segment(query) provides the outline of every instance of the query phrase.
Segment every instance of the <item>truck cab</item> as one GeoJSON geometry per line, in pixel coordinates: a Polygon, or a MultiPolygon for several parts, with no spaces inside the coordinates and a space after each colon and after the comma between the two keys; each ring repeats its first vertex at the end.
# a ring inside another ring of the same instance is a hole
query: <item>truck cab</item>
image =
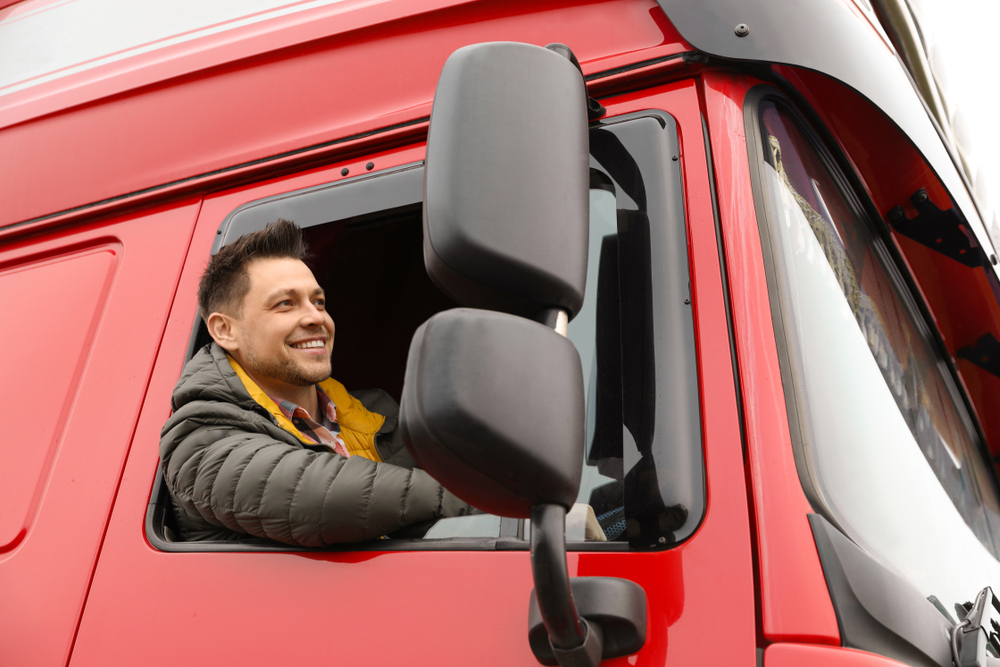
{"type": "MultiPolygon", "coordinates": [[[[582,469],[576,502],[592,506],[608,540],[586,540],[579,524],[565,526],[568,576],[625,579],[643,590],[642,640],[604,665],[982,665],[1000,655],[1000,608],[986,589],[1000,581],[1000,293],[996,252],[964,164],[899,43],[899,2],[826,0],[795,6],[768,0],[622,0],[489,3],[481,0],[261,2],[171,5],[25,0],[0,8],[0,133],[0,416],[0,663],[12,665],[205,664],[553,664],[543,627],[530,625],[532,521],[490,513],[439,521],[423,534],[305,549],[251,537],[241,542],[184,542],[174,527],[157,445],[183,365],[210,340],[197,312],[196,287],[210,256],[242,235],[281,217],[301,225],[337,328],[332,375],[350,389],[381,388],[398,400],[405,394],[410,340],[427,319],[467,304],[429,277],[425,254],[428,140],[442,67],[463,47],[498,43],[568,46],[586,90],[587,225],[584,300],[566,325],[582,374],[582,469]]],[[[487,138],[482,165],[526,132],[547,133],[538,116],[524,111],[487,138]]],[[[571,164],[559,151],[524,167],[539,197],[571,164]]],[[[500,212],[527,195],[502,174],[482,193],[500,212]]],[[[609,618],[591,617],[609,638],[617,635],[609,618]]]]}

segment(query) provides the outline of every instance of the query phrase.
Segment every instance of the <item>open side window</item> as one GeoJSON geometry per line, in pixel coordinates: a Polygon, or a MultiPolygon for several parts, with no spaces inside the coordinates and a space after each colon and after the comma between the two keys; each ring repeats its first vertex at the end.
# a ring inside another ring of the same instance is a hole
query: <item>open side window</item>
{"type": "MultiPolygon", "coordinates": [[[[569,326],[569,336],[580,353],[587,392],[587,427],[584,474],[578,501],[593,506],[609,542],[586,542],[569,527],[569,548],[577,550],[667,549],[691,536],[704,515],[705,496],[693,320],[677,128],[673,117],[661,112],[643,112],[595,123],[591,130],[591,231],[586,296],[582,309],[569,326]]],[[[331,374],[350,390],[381,388],[399,401],[410,340],[417,327],[436,312],[459,306],[434,286],[424,271],[422,248],[422,162],[251,202],[236,209],[222,222],[214,250],[282,216],[302,226],[311,251],[307,262],[327,294],[327,307],[338,327],[331,374]]],[[[488,514],[440,520],[420,539],[392,539],[326,548],[354,550],[477,549],[527,549],[528,522],[488,514]]],[[[147,514],[147,536],[152,544],[163,551],[289,551],[295,547],[249,538],[243,542],[179,542],[172,524],[170,498],[159,470],[147,514]]],[[[186,358],[211,341],[199,317],[186,358]]]]}

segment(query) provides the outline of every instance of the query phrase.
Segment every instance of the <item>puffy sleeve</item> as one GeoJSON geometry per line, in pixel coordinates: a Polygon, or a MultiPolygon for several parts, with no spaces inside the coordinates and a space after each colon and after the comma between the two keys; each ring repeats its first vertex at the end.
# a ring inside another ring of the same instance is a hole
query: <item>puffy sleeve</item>
{"type": "Polygon", "coordinates": [[[183,406],[165,425],[161,441],[161,454],[166,483],[180,512],[211,525],[292,545],[308,547],[373,539],[411,525],[444,517],[459,516],[474,511],[421,470],[368,460],[359,456],[347,458],[331,452],[316,451],[288,441],[293,437],[257,414],[249,424],[246,412],[225,404],[213,406],[212,420],[199,419],[197,402],[183,406]]]}

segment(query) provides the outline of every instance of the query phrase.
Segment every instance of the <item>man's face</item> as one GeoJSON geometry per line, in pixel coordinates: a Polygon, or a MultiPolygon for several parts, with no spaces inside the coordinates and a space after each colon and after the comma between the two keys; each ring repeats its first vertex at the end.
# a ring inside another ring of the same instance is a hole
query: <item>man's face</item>
{"type": "Polygon", "coordinates": [[[325,295],[308,267],[301,260],[283,258],[255,260],[247,266],[251,286],[244,299],[241,316],[237,319],[234,334],[238,347],[236,356],[251,376],[277,383],[301,387],[312,385],[329,377],[331,372],[330,358],[334,340],[335,325],[325,307],[325,295]]]}

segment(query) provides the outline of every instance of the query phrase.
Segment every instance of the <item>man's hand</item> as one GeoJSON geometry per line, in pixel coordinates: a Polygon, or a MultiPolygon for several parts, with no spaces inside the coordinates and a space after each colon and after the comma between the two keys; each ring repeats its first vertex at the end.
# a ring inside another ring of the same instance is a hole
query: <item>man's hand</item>
{"type": "Polygon", "coordinates": [[[593,509],[589,504],[575,503],[566,517],[566,529],[567,539],[572,540],[574,535],[578,536],[582,532],[586,541],[607,541],[607,538],[597,519],[593,509]]]}

